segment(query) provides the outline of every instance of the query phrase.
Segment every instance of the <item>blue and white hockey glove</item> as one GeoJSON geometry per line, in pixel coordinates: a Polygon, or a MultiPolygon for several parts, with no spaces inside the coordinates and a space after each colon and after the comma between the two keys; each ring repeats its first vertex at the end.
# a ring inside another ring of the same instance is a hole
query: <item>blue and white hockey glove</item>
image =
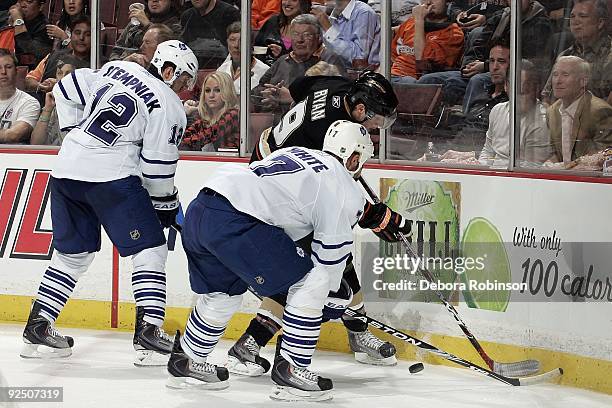
{"type": "Polygon", "coordinates": [[[398,233],[406,235],[411,233],[411,227],[401,215],[392,210],[386,205],[382,203],[374,204],[367,202],[362,216],[358,223],[361,228],[371,229],[378,237],[388,242],[398,242],[399,238],[398,233]]]}
{"type": "Polygon", "coordinates": [[[338,291],[329,293],[324,305],[323,312],[323,321],[338,319],[342,316],[352,300],[353,294],[348,282],[342,278],[340,287],[338,291]]]}
{"type": "Polygon", "coordinates": [[[176,187],[174,187],[174,191],[171,195],[163,197],[151,197],[152,203],[154,208],[156,212],[161,225],[165,228],[170,228],[176,221],[176,217],[179,211],[180,205],[178,195],[178,191],[176,187]]]}

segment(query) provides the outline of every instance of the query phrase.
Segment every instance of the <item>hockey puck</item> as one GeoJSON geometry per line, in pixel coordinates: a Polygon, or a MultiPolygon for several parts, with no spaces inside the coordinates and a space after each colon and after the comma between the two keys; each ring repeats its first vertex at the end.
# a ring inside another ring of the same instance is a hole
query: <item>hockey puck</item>
{"type": "Polygon", "coordinates": [[[419,372],[423,370],[424,369],[424,365],[421,363],[416,363],[412,365],[409,368],[410,373],[414,374],[419,372]]]}

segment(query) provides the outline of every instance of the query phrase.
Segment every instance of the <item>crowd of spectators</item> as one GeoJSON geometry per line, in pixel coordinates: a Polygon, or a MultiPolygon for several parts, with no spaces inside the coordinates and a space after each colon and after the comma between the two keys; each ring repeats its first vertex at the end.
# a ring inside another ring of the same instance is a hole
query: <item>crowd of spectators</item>
{"type": "MultiPolygon", "coordinates": [[[[391,80],[399,95],[416,95],[420,89],[440,88],[432,112],[433,122],[417,121],[409,108],[402,109],[387,145],[397,158],[492,166],[508,166],[510,130],[509,80],[511,7],[508,0],[393,0],[391,8],[391,80]],[[394,146],[393,140],[408,142],[394,146]]],[[[520,78],[517,97],[520,118],[515,145],[519,165],[567,169],[601,170],[604,150],[612,145],[612,57],[608,2],[604,0],[520,0],[520,78]]],[[[237,152],[239,146],[240,44],[240,0],[144,0],[139,8],[127,2],[124,20],[103,21],[102,28],[118,31],[102,60],[128,60],[148,67],[157,43],[176,38],[188,43],[198,58],[201,74],[195,89],[181,96],[190,121],[180,148],[185,150],[237,152]]],[[[381,44],[380,0],[253,0],[251,19],[251,111],[270,115],[274,124],[294,103],[288,86],[300,76],[318,74],[354,77],[365,69],[379,69],[381,44]]],[[[8,50],[0,52],[0,143],[60,145],[64,136],[57,126],[57,116],[51,91],[57,81],[75,69],[90,65],[91,46],[89,0],[49,0],[59,4],[53,15],[44,0],[4,0],[0,12],[0,48],[8,50]]],[[[400,97],[400,107],[411,104],[400,97]]]]}

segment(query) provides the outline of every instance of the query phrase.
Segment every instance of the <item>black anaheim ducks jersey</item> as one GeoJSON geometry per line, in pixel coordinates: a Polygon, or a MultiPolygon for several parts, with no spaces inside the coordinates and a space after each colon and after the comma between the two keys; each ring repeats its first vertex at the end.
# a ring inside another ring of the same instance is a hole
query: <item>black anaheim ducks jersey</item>
{"type": "Polygon", "coordinates": [[[269,134],[264,133],[254,150],[251,161],[259,160],[278,149],[293,146],[298,146],[318,150],[322,149],[325,135],[329,126],[337,120],[345,120],[354,121],[347,109],[344,102],[344,98],[350,88],[352,82],[341,77],[316,76],[299,78],[292,83],[289,88],[294,101],[298,101],[292,109],[285,113],[278,124],[272,128],[269,134]]]}

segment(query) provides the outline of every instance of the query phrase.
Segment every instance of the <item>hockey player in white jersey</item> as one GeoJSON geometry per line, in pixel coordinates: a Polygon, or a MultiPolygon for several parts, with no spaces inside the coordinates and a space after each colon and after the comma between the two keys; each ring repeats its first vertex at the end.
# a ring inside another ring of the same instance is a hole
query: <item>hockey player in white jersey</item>
{"type": "Polygon", "coordinates": [[[61,128],[69,131],[64,140],[50,181],[54,252],[49,266],[44,274],[23,335],[24,345],[22,357],[63,357],[71,355],[73,339],[54,330],[54,323],[71,295],[80,276],[85,273],[100,248],[102,226],[122,256],[131,256],[133,263],[132,287],[136,303],[137,319],[133,343],[137,353],[135,365],[165,365],[172,346],[172,340],[161,328],[165,315],[165,267],[167,248],[163,228],[171,226],[178,211],[178,197],[174,179],[178,156],[178,147],[187,122],[178,93],[196,78],[198,66],[196,57],[186,45],[178,41],[168,41],[158,45],[149,71],[134,62],[118,61],[105,64],[100,70],[80,69],[59,81],[53,90],[61,128]]]}
{"type": "Polygon", "coordinates": [[[232,164],[223,166],[208,180],[196,199],[188,207],[183,226],[182,241],[188,260],[191,288],[201,296],[191,313],[183,338],[177,334],[168,366],[170,376],[167,386],[180,388],[195,385],[201,388],[218,389],[228,387],[228,369],[207,363],[207,357],[216,345],[232,315],[238,310],[244,293],[250,285],[262,297],[289,290],[283,317],[283,333],[279,352],[272,368],[272,379],[277,385],[271,396],[275,399],[320,401],[331,398],[332,381],[308,370],[319,337],[323,306],[330,291],[338,291],[347,259],[350,255],[353,241],[353,229],[362,215],[365,199],[354,177],[374,152],[368,131],[362,125],[347,121],[337,121],[331,125],[326,135],[323,152],[301,147],[279,149],[261,161],[253,163],[248,167],[232,164]],[[310,233],[314,235],[310,256],[294,243],[310,233]]]}

